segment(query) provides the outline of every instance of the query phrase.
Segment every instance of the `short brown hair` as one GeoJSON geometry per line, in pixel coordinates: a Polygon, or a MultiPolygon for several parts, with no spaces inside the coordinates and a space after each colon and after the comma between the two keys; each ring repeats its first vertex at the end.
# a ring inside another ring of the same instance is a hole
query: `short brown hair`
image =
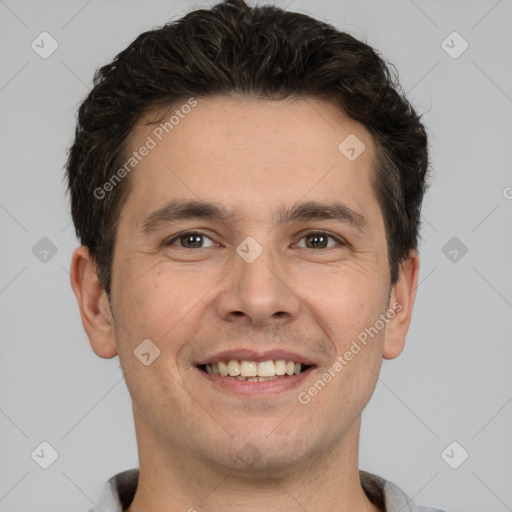
{"type": "Polygon", "coordinates": [[[373,186],[385,221],[391,285],[396,283],[400,264],[418,244],[421,204],[426,187],[425,180],[428,168],[427,136],[419,117],[405,97],[396,77],[377,53],[370,46],[327,24],[302,14],[285,11],[274,6],[249,7],[243,0],[226,0],[208,9],[195,10],[178,20],[141,34],[109,64],[99,68],[94,77],[94,87],[80,106],[74,142],[69,150],[67,165],[68,189],[70,193],[72,218],[81,244],[87,246],[96,265],[98,274],[106,292],[110,296],[113,253],[120,210],[128,194],[130,181],[129,176],[122,180],[101,200],[96,197],[94,191],[105,184],[124,162],[128,136],[143,114],[157,106],[171,106],[188,99],[235,93],[263,99],[282,99],[296,95],[327,100],[353,119],[363,124],[375,140],[377,148],[373,186]]]}

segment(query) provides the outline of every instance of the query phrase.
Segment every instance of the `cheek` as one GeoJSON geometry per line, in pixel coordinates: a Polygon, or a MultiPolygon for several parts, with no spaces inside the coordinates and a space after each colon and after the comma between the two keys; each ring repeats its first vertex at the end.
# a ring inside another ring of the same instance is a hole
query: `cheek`
{"type": "Polygon", "coordinates": [[[116,339],[119,355],[127,386],[140,413],[149,421],[156,421],[152,412],[156,406],[163,409],[168,408],[170,400],[184,408],[188,407],[187,402],[180,394],[183,384],[181,376],[176,370],[177,355],[187,344],[190,337],[197,328],[198,322],[196,317],[201,311],[201,299],[205,292],[193,286],[186,286],[187,279],[182,272],[166,269],[160,264],[156,264],[145,270],[136,272],[135,263],[132,269],[129,265],[117,276],[120,284],[116,290],[117,300],[115,304],[119,326],[116,330],[116,339]],[[144,352],[150,352],[150,364],[146,365],[137,355],[141,356],[142,352],[139,347],[145,347],[144,352]],[[144,340],[150,340],[156,348],[149,344],[144,340]]]}
{"type": "Polygon", "coordinates": [[[377,273],[370,272],[357,266],[353,265],[343,268],[333,269],[324,277],[317,275],[312,279],[302,280],[302,299],[305,304],[314,314],[320,327],[323,327],[326,334],[333,342],[338,353],[347,349],[353,340],[357,339],[359,334],[375,324],[379,317],[387,309],[387,295],[385,287],[377,273]]]}
{"type": "Polygon", "coordinates": [[[121,333],[131,352],[144,339],[151,339],[161,351],[162,361],[168,356],[172,364],[171,355],[176,353],[197,328],[200,316],[208,297],[207,290],[212,290],[216,281],[215,276],[198,274],[197,269],[194,273],[175,266],[172,268],[168,262],[157,262],[142,271],[136,265],[136,261],[131,265],[126,267],[119,276],[118,303],[118,320],[126,328],[121,333]]]}

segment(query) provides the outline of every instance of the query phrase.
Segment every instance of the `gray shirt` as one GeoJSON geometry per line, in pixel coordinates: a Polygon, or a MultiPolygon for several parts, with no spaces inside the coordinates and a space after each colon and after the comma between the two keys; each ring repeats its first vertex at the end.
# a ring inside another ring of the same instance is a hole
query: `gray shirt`
{"type": "MultiPolygon", "coordinates": [[[[373,474],[364,471],[360,471],[361,484],[370,501],[374,504],[387,512],[446,512],[441,509],[415,505],[403,491],[393,483],[373,474]]],[[[107,481],[96,507],[92,508],[87,512],[123,512],[131,504],[137,489],[139,469],[131,469],[115,475],[107,481]]]]}

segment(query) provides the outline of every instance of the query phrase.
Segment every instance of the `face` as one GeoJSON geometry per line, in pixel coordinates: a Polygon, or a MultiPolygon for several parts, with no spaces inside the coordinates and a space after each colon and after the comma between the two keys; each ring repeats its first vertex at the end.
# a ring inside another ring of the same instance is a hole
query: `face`
{"type": "Polygon", "coordinates": [[[96,354],[109,358],[118,353],[132,399],[138,442],[171,460],[181,454],[191,460],[228,469],[258,468],[284,470],[309,457],[317,457],[340,445],[355,431],[361,412],[373,392],[382,359],[394,357],[401,351],[409,321],[418,261],[401,272],[397,286],[390,289],[384,220],[371,184],[376,148],[367,130],[326,103],[312,99],[256,102],[248,99],[220,97],[197,100],[197,105],[159,140],[149,114],[130,135],[130,151],[138,150],[150,137],[157,143],[130,174],[131,186],[120,216],[113,262],[112,309],[115,321],[102,311],[109,310],[103,293],[95,326],[83,321],[96,354]],[[210,373],[217,372],[273,374],[274,378],[254,382],[210,373]],[[285,362],[301,363],[301,373],[291,376],[274,375],[296,367],[285,362]],[[353,152],[341,144],[349,135],[359,143],[353,152]],[[398,301],[400,305],[384,323],[382,317],[398,301]]]}

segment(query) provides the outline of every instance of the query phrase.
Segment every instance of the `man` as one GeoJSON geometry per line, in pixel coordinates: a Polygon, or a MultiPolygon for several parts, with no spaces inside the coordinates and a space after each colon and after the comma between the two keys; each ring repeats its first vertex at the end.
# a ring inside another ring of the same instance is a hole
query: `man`
{"type": "Polygon", "coordinates": [[[208,10],[198,10],[173,23],[145,33],[96,74],[94,87],[80,108],[75,141],[70,151],[67,169],[74,224],[82,245],[73,253],[71,283],[79,304],[83,325],[95,354],[106,359],[118,355],[132,400],[140,466],[110,479],[98,508],[106,511],[153,512],[246,510],[250,511],[422,511],[394,484],[357,468],[361,414],[375,387],[382,359],[393,359],[402,352],[412,313],[419,268],[417,245],[420,211],[428,165],[427,138],[419,117],[399,91],[383,62],[369,46],[312,18],[271,7],[250,7],[241,0],[227,0],[208,10]]]}

